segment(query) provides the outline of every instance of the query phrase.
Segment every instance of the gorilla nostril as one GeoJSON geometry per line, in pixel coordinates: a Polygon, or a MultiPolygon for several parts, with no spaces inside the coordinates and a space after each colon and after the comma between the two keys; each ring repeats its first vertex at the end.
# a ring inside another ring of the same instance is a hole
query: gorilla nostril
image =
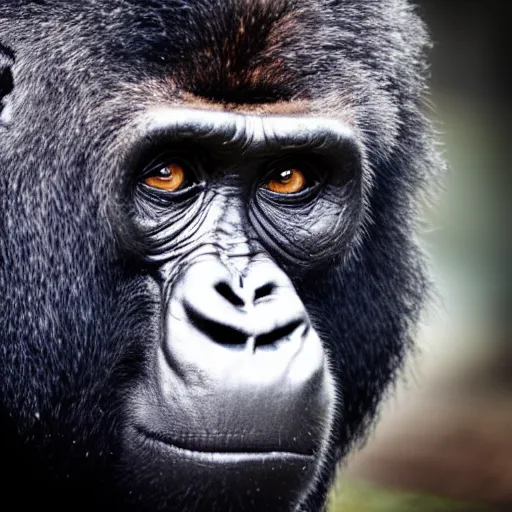
{"type": "Polygon", "coordinates": [[[253,301],[256,302],[261,299],[265,298],[271,295],[275,289],[275,285],[273,283],[269,283],[256,289],[253,301]]]}
{"type": "MultiPolygon", "coordinates": [[[[275,345],[278,341],[287,337],[291,335],[300,325],[304,323],[303,319],[299,319],[291,322],[268,333],[257,336],[255,340],[255,349],[259,347],[275,345]]],[[[304,335],[308,330],[307,324],[304,331],[304,335]]]]}
{"type": "Polygon", "coordinates": [[[216,343],[229,346],[237,346],[240,348],[244,348],[246,344],[248,337],[246,334],[238,330],[233,327],[224,325],[204,317],[197,312],[187,302],[184,305],[186,313],[191,324],[216,343]]]}
{"type": "Polygon", "coordinates": [[[229,284],[222,282],[215,285],[215,288],[217,292],[233,305],[237,307],[244,307],[245,303],[233,290],[229,284]]]}

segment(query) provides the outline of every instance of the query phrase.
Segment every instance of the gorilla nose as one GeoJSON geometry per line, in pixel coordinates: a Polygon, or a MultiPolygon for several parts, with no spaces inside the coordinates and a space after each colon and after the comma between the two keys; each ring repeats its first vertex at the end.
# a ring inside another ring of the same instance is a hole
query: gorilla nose
{"type": "Polygon", "coordinates": [[[169,363],[184,379],[194,381],[208,381],[208,385],[218,385],[236,388],[253,379],[261,387],[274,385],[278,382],[298,380],[302,381],[323,368],[323,350],[316,334],[311,327],[305,308],[287,275],[274,263],[266,260],[255,262],[249,267],[243,278],[234,278],[223,262],[212,260],[199,262],[188,268],[172,293],[166,318],[166,347],[169,363]]]}
{"type": "Polygon", "coordinates": [[[291,301],[286,289],[290,283],[279,283],[279,274],[270,279],[260,271],[244,286],[244,279],[230,280],[222,279],[218,282],[214,274],[208,276],[215,282],[206,284],[217,293],[209,293],[195,286],[194,280],[187,282],[184,291],[184,308],[188,319],[193,326],[214,342],[237,349],[245,347],[253,351],[261,347],[275,347],[280,341],[288,339],[300,327],[304,333],[307,329],[307,320],[304,310],[297,301],[291,301]]]}

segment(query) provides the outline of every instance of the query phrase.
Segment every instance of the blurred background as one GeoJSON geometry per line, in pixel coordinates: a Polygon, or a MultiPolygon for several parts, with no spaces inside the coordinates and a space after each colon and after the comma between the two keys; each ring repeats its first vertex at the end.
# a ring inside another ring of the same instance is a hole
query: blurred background
{"type": "Polygon", "coordinates": [[[507,83],[511,59],[508,52],[512,14],[512,0],[418,0],[419,10],[429,26],[435,45],[432,56],[432,102],[435,106],[434,115],[451,169],[437,203],[424,209],[428,225],[420,236],[430,255],[439,298],[425,316],[419,339],[419,352],[410,360],[403,380],[385,403],[379,423],[363,450],[354,454],[340,472],[339,482],[331,501],[331,512],[363,512],[512,511],[512,255],[511,216],[512,184],[509,135],[512,127],[512,93],[507,83]]]}

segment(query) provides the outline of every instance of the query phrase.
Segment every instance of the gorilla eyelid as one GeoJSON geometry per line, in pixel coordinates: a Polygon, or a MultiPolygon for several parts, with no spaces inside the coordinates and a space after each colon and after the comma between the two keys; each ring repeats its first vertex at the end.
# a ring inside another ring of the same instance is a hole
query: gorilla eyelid
{"type": "Polygon", "coordinates": [[[199,158],[194,155],[189,149],[184,150],[151,151],[152,155],[156,152],[157,156],[150,159],[150,163],[144,166],[142,171],[139,174],[138,182],[158,193],[178,195],[188,191],[200,182],[203,169],[199,158]],[[166,176],[173,167],[179,172],[181,181],[176,188],[165,186],[166,176]],[[159,186],[161,181],[162,186],[159,186]]]}
{"type": "Polygon", "coordinates": [[[302,200],[310,200],[314,198],[332,173],[333,169],[331,164],[321,155],[299,153],[296,155],[288,155],[273,161],[267,165],[263,177],[259,183],[258,189],[281,202],[283,201],[291,203],[302,200]],[[293,175],[290,175],[290,181],[281,183],[280,176],[287,171],[292,171],[293,175]]]}

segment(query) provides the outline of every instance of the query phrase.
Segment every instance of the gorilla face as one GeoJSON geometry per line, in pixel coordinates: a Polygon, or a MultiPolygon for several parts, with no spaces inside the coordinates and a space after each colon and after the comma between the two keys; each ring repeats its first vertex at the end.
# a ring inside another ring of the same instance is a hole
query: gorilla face
{"type": "Polygon", "coordinates": [[[423,301],[426,280],[413,236],[417,190],[438,162],[432,144],[430,126],[419,111],[423,87],[423,27],[405,2],[342,0],[191,2],[118,0],[107,2],[20,2],[0,7],[0,230],[0,281],[4,295],[0,317],[0,443],[9,472],[5,494],[22,481],[35,492],[17,498],[23,506],[46,505],[61,511],[80,505],[118,510],[220,511],[321,511],[337,462],[364,431],[383,392],[398,370],[423,301]]]}
{"type": "Polygon", "coordinates": [[[188,490],[191,481],[207,480],[235,496],[241,490],[258,509],[293,503],[305,493],[323,460],[334,407],[334,387],[322,341],[293,283],[314,266],[322,266],[327,258],[340,254],[353,242],[361,211],[361,175],[360,152],[350,129],[341,123],[314,118],[303,121],[299,118],[168,108],[143,113],[136,153],[129,156],[128,166],[138,161],[129,184],[129,211],[140,252],[152,270],[157,296],[156,319],[158,334],[145,358],[149,366],[128,401],[130,412],[124,430],[124,451],[130,468],[149,455],[163,477],[157,487],[188,490]]]}

